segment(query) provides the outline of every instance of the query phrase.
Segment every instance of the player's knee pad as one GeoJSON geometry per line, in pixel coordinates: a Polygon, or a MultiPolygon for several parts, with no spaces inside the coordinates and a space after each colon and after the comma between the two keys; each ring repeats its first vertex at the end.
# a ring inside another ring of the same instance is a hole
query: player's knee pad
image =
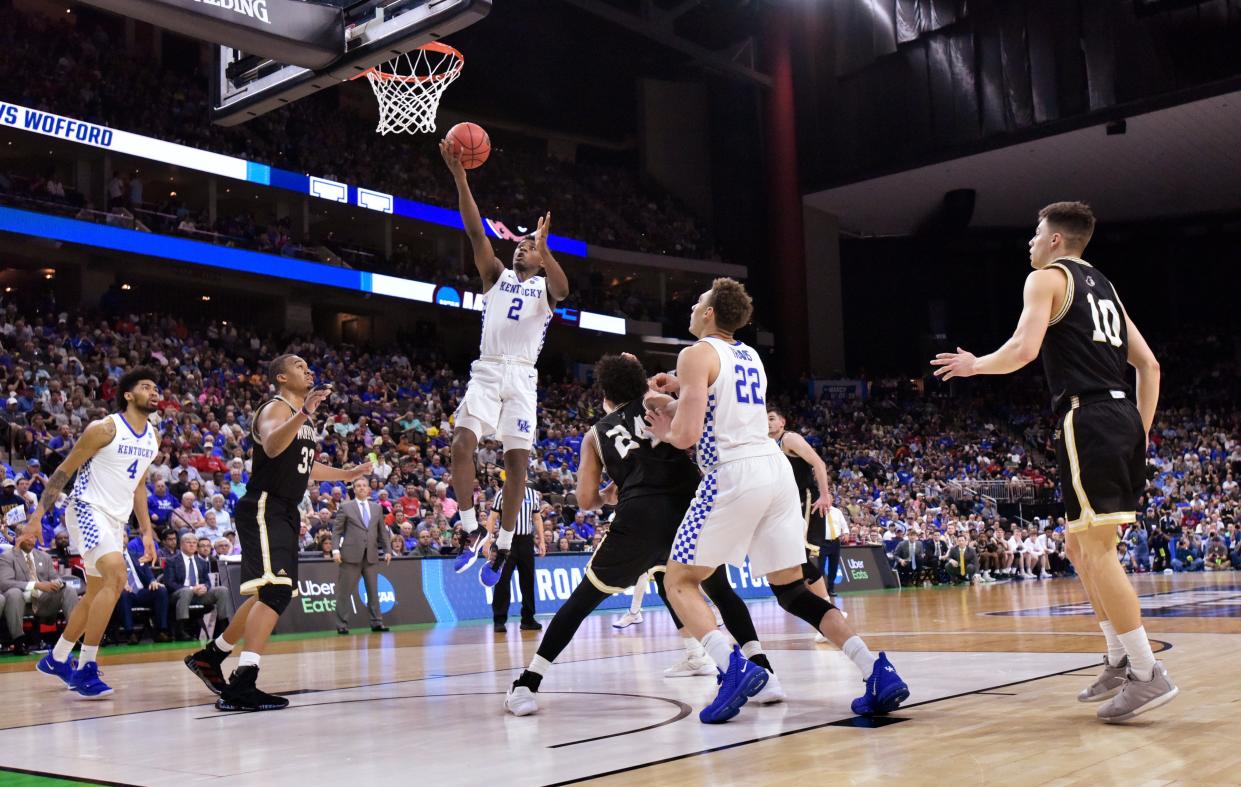
{"type": "Polygon", "coordinates": [[[261,602],[275,611],[278,615],[282,614],[291,602],[293,589],[290,585],[276,584],[267,584],[260,587],[257,595],[261,602]]]}
{"type": "Polygon", "coordinates": [[[780,606],[788,612],[805,621],[817,630],[823,618],[835,606],[828,601],[816,595],[807,588],[803,581],[780,585],[772,584],[772,589],[780,606]]]}
{"type": "Polygon", "coordinates": [[[807,584],[812,584],[822,579],[825,576],[813,560],[809,560],[803,564],[803,569],[804,579],[807,584]]]}

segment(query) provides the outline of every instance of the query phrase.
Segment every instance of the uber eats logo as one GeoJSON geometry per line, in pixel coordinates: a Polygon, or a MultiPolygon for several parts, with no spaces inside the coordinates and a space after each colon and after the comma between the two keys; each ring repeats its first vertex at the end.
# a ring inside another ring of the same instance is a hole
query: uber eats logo
{"type": "Polygon", "coordinates": [[[869,575],[864,561],[851,558],[846,558],[852,578],[857,580],[868,579],[869,575]]]}
{"type": "Polygon", "coordinates": [[[312,580],[302,580],[297,583],[303,612],[309,614],[334,612],[336,608],[335,595],[336,595],[334,582],[316,582],[312,580]]]}

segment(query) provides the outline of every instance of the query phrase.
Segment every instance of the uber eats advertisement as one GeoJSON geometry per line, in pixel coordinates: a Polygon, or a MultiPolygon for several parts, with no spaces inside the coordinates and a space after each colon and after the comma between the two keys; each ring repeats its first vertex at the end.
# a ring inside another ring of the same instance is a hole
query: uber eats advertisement
{"type": "MultiPolygon", "coordinates": [[[[398,558],[388,565],[378,564],[378,591],[381,615],[387,625],[397,625],[491,619],[494,590],[480,584],[478,563],[462,574],[454,573],[451,559],[424,559],[398,558]]],[[[298,593],[282,616],[275,633],[330,631],[336,628],[337,581],[340,569],[332,561],[303,561],[299,567],[298,593]]],[[[536,560],[534,575],[535,609],[540,614],[556,612],[583,578],[590,558],[589,553],[552,554],[536,560]]],[[[842,561],[836,584],[840,591],[878,589],[897,585],[880,547],[847,547],[842,550],[842,561]]],[[[747,562],[743,567],[728,567],[730,582],[742,599],[772,598],[768,582],[753,576],[747,562]]],[[[347,601],[346,621],[352,628],[365,629],[369,624],[364,581],[360,577],[347,601]]],[[[509,583],[510,595],[509,615],[515,620],[520,613],[521,588],[516,572],[509,583]]],[[[229,563],[225,575],[236,604],[241,604],[239,564],[229,563]]],[[[600,609],[623,610],[631,604],[632,590],[605,599],[600,609]]],[[[644,607],[663,606],[652,581],[643,602],[644,607]]]]}

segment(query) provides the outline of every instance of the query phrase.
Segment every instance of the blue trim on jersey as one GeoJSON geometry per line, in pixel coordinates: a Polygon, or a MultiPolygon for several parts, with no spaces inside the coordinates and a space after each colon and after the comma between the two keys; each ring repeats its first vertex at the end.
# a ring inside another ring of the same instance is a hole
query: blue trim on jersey
{"type": "Polygon", "coordinates": [[[717,407],[717,398],[715,393],[709,393],[707,410],[704,420],[703,431],[696,448],[697,463],[704,471],[709,470],[720,462],[715,432],[715,415],[717,407]]]}
{"type": "Polygon", "coordinates": [[[85,501],[75,499],[72,504],[75,517],[82,540],[80,547],[82,553],[88,552],[99,545],[101,538],[97,524],[94,519],[91,505],[85,501]]]}
{"type": "Polygon", "coordinates": [[[694,563],[698,539],[705,523],[713,509],[716,497],[719,491],[717,471],[712,471],[703,477],[694,498],[679,527],[671,553],[671,560],[678,563],[689,565],[694,563]]]}
{"type": "Polygon", "coordinates": [[[135,432],[123,413],[117,413],[121,420],[135,437],[141,439],[146,435],[150,427],[149,421],[145,424],[143,432],[139,433],[135,432]]]}
{"type": "Polygon", "coordinates": [[[79,469],[74,485],[68,497],[75,498],[87,491],[90,479],[92,457],[85,462],[79,469]]]}

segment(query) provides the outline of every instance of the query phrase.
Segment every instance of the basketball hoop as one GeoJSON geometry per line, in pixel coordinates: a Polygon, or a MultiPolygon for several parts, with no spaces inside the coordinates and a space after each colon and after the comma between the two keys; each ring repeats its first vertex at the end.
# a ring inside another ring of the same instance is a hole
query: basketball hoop
{"type": "Polygon", "coordinates": [[[381,134],[396,133],[434,132],[436,128],[436,114],[442,93],[461,73],[464,63],[463,55],[455,48],[439,42],[431,42],[411,52],[403,53],[388,62],[364,72],[377,99],[379,111],[379,119],[376,131],[381,134]]]}

